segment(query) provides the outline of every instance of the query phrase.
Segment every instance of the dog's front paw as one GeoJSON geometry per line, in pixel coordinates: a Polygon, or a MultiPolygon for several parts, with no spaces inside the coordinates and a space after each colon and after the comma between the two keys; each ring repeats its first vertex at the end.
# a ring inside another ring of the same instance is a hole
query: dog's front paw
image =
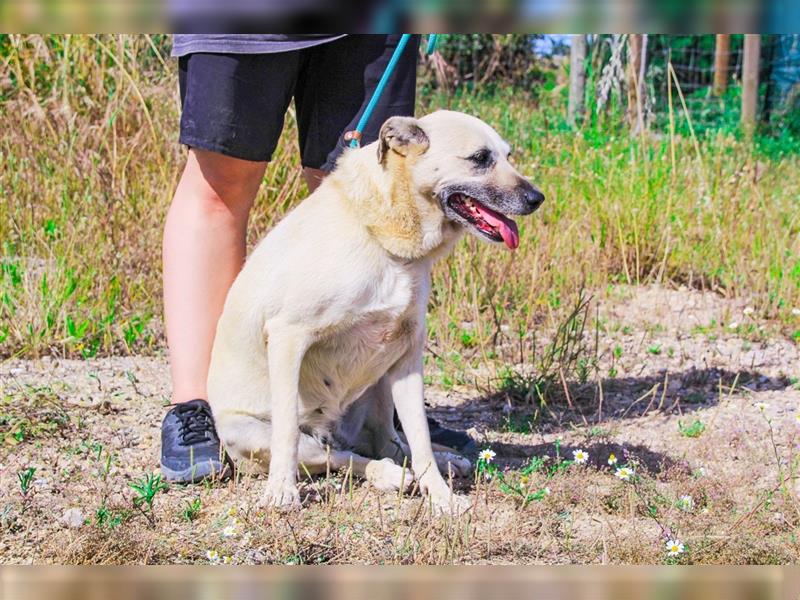
{"type": "Polygon", "coordinates": [[[454,477],[467,477],[471,475],[472,466],[469,460],[460,455],[448,452],[435,452],[434,455],[439,471],[445,478],[454,477]]]}
{"type": "Polygon", "coordinates": [[[297,510],[301,507],[299,492],[295,484],[283,481],[273,481],[269,480],[258,502],[258,507],[277,508],[283,510],[297,510]]]}
{"type": "Polygon", "coordinates": [[[430,500],[434,513],[438,516],[447,516],[458,517],[470,510],[472,503],[469,497],[451,493],[440,495],[430,496],[430,500]]]}
{"type": "Polygon", "coordinates": [[[365,471],[365,475],[368,482],[378,489],[384,491],[396,491],[401,489],[405,492],[410,488],[413,483],[413,474],[409,469],[405,469],[397,464],[389,458],[383,458],[385,459],[372,461],[368,464],[365,471]]]}

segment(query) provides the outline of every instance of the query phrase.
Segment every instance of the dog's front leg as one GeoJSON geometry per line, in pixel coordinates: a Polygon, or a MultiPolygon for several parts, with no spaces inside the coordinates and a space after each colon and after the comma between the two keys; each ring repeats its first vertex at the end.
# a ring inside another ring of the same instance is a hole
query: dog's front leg
{"type": "Polygon", "coordinates": [[[300,503],[296,480],[298,463],[299,421],[299,377],[302,360],[309,343],[308,334],[295,328],[268,324],[268,352],[270,387],[272,430],[270,444],[270,459],[268,481],[260,501],[261,505],[290,508],[298,508],[300,503]]]}
{"type": "Polygon", "coordinates": [[[419,340],[404,358],[391,369],[388,375],[393,400],[411,451],[411,466],[423,492],[427,493],[436,509],[441,513],[458,514],[468,509],[470,504],[467,498],[455,495],[442,477],[434,456],[424,406],[423,381],[422,340],[419,340]]]}

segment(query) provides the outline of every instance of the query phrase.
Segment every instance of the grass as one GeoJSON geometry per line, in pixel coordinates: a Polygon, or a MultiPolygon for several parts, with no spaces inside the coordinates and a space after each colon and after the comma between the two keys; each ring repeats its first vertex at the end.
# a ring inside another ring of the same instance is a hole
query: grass
{"type": "MultiPolygon", "coordinates": [[[[514,162],[546,192],[547,201],[536,216],[521,220],[522,248],[512,254],[469,237],[436,269],[430,311],[430,345],[453,380],[476,363],[501,365],[516,361],[521,347],[531,350],[536,330],[553,329],[567,318],[579,291],[617,283],[675,282],[751,299],[758,313],[790,323],[790,310],[800,304],[800,242],[796,190],[800,181],[797,155],[771,160],[731,135],[708,135],[698,139],[655,136],[634,139],[610,126],[591,125],[577,135],[564,125],[559,89],[534,96],[507,91],[484,96],[465,93],[420,95],[419,113],[444,107],[479,115],[498,129],[515,147],[514,162]]],[[[168,46],[161,36],[3,36],[0,40],[2,86],[0,112],[7,129],[0,142],[0,184],[6,195],[0,209],[0,356],[78,356],[160,352],[162,348],[159,241],[164,216],[185,155],[176,142],[179,109],[174,63],[166,58],[168,46]]],[[[296,127],[290,111],[281,145],[268,168],[252,219],[251,244],[305,195],[297,164],[296,127]]]]}
{"type": "Polygon", "coordinates": [[[0,446],[12,447],[29,440],[39,440],[59,434],[68,428],[70,424],[69,416],[62,406],[60,397],[48,386],[29,386],[24,391],[15,393],[3,393],[0,400],[0,446]]]}

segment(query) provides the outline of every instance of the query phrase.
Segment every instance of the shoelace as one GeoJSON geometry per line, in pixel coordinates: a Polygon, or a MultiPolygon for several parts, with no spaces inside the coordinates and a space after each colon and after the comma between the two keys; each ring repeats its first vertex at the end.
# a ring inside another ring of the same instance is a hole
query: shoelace
{"type": "Polygon", "coordinates": [[[175,406],[174,413],[180,423],[180,444],[185,446],[216,439],[216,434],[210,409],[207,405],[200,403],[193,404],[185,403],[175,406]]]}

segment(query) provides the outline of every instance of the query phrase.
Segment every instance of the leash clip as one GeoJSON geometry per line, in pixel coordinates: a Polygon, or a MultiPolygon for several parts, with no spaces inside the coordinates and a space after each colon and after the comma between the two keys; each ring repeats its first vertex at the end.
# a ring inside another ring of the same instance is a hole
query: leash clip
{"type": "Polygon", "coordinates": [[[359,147],[362,135],[360,131],[356,130],[352,130],[344,133],[343,137],[346,142],[350,142],[350,147],[359,147]]]}

